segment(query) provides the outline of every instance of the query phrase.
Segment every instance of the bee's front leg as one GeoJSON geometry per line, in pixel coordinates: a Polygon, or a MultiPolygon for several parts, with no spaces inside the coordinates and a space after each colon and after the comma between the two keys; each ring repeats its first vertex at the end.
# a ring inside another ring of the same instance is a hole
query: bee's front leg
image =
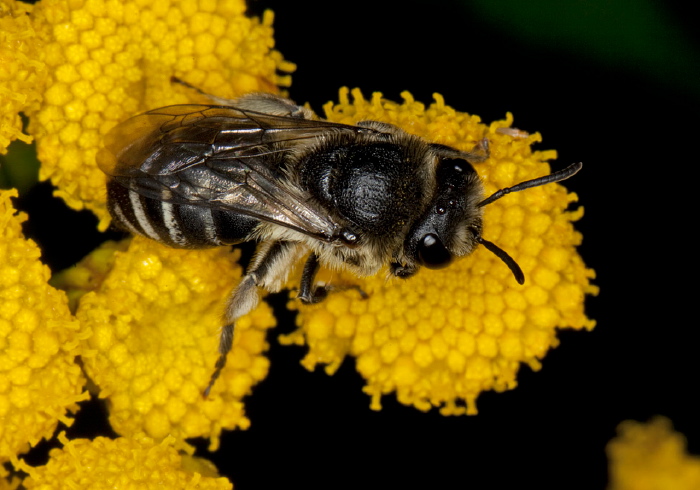
{"type": "Polygon", "coordinates": [[[233,291],[228,301],[225,318],[226,324],[221,330],[219,344],[219,357],[215,365],[215,370],[203,395],[207,397],[226,364],[227,356],[231,349],[233,342],[234,324],[238,319],[252,311],[259,304],[259,294],[258,289],[262,287],[271,292],[278,292],[286,280],[288,273],[303,251],[299,244],[285,241],[263,243],[256,253],[247,272],[239,284],[233,291]]]}

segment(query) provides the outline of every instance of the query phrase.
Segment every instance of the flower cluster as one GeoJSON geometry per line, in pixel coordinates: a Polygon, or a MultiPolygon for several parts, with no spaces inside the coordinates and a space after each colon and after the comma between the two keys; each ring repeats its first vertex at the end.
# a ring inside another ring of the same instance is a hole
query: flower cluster
{"type": "MultiPolygon", "coordinates": [[[[200,252],[174,251],[142,240],[106,245],[92,253],[81,265],[53,280],[69,288],[72,306],[83,299],[75,317],[71,315],[65,294],[46,284],[51,272],[39,262],[39,249],[21,236],[20,217],[14,216],[7,192],[0,199],[0,295],[2,299],[0,369],[0,463],[52,435],[58,422],[72,423],[66,412],[77,410],[76,402],[86,398],[85,379],[75,359],[80,354],[86,372],[108,401],[112,425],[118,432],[135,437],[209,437],[215,449],[221,429],[248,426],[240,399],[267,373],[265,331],[276,323],[266,304],[241,321],[234,351],[211,397],[204,401],[201,394],[215,363],[222,301],[241,275],[236,255],[224,250],[200,252]]],[[[275,92],[289,83],[294,66],[273,49],[272,12],[266,12],[261,19],[246,16],[244,0],[69,0],[43,0],[32,6],[13,0],[0,0],[0,92],[3,110],[0,116],[0,152],[4,152],[10,140],[35,140],[42,164],[40,179],[50,179],[69,206],[94,210],[104,230],[110,221],[105,209],[104,176],[94,161],[104,135],[120,120],[153,107],[205,99],[201,94],[171,81],[174,76],[220,96],[233,97],[249,91],[275,92]],[[22,132],[20,110],[29,117],[28,135],[22,132]]]]}
{"type": "MultiPolygon", "coordinates": [[[[331,374],[348,354],[357,357],[357,368],[367,381],[366,391],[372,398],[372,407],[379,410],[381,396],[395,391],[400,402],[424,410],[440,405],[442,414],[476,413],[475,398],[485,390],[501,391],[514,388],[520,363],[526,363],[536,371],[549,348],[557,346],[556,328],[592,329],[595,323],[584,315],[583,296],[597,293],[597,288],[589,283],[595,273],[584,265],[575,248],[582,240],[571,224],[582,216],[584,210],[565,211],[578,198],[559,185],[549,184],[509,196],[485,207],[484,236],[508,251],[521,266],[528,280],[523,287],[516,284],[508,268],[497,257],[481,247],[473,254],[441,271],[423,270],[409,280],[386,279],[386,275],[360,279],[337,273],[320,278],[340,284],[356,284],[370,296],[366,301],[354,290],[334,294],[319,305],[299,306],[298,331],[283,339],[286,343],[308,343],[310,350],[303,362],[310,370],[321,362],[331,374]]],[[[533,151],[530,146],[541,139],[539,134],[528,135],[511,128],[512,116],[485,126],[478,117],[454,111],[436,94],[435,103],[426,108],[405,92],[403,105],[382,99],[379,93],[366,101],[358,90],[353,92],[354,101],[350,102],[347,90],[342,90],[339,104],[324,107],[329,120],[350,124],[369,119],[393,123],[425,139],[470,151],[483,137],[490,141],[491,157],[475,168],[484,181],[486,196],[501,188],[550,173],[548,161],[557,155],[552,151],[533,151]]]]}
{"type": "Polygon", "coordinates": [[[0,419],[0,463],[21,452],[25,452],[43,438],[50,438],[60,421],[68,425],[73,422],[67,413],[77,411],[77,402],[88,398],[83,391],[85,380],[74,358],[82,352],[81,340],[90,334],[70,314],[65,293],[48,285],[50,270],[40,262],[40,250],[34,242],[23,237],[20,223],[27,217],[15,214],[9,198],[16,195],[16,191],[0,191],[0,305],[0,419]]]}
{"type": "Polygon", "coordinates": [[[294,65],[286,61],[273,49],[272,14],[268,11],[261,20],[245,16],[245,2],[241,0],[207,0],[196,2],[185,0],[74,0],[44,0],[32,7],[3,1],[0,53],[10,69],[0,80],[0,92],[7,101],[1,117],[10,119],[0,135],[0,143],[20,136],[18,111],[22,109],[30,118],[29,133],[36,138],[41,167],[40,179],[50,179],[57,188],[56,193],[75,209],[89,208],[99,216],[103,230],[110,222],[104,204],[104,176],[95,164],[95,157],[103,137],[114,125],[132,115],[156,107],[187,102],[191,97],[184,88],[174,89],[171,77],[178,76],[206,91],[216,91],[219,96],[232,97],[251,91],[277,92],[277,86],[289,85],[290,77],[276,74],[293,71],[294,65]]]}

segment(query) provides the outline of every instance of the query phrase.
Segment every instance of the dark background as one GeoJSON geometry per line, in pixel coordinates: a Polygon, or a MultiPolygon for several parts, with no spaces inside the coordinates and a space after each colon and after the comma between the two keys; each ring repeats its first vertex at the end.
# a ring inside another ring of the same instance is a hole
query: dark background
{"type": "MultiPolygon", "coordinates": [[[[597,270],[601,295],[587,300],[588,315],[599,323],[593,333],[561,331],[561,345],[548,354],[538,374],[523,366],[517,389],[503,394],[485,393],[478,400],[478,416],[447,417],[399,405],[392,396],[384,396],[382,412],[372,412],[352,360],[347,360],[335,376],[308,372],[299,365],[305,349],[277,345],[276,334],[291,331],[292,321],[286,313],[270,340],[272,365],[268,379],[255,389],[246,406],[252,428],[223,435],[221,450],[210,457],[239,490],[286,486],[310,488],[503,488],[516,487],[604,489],[607,481],[606,445],[623,419],[646,420],[658,414],[667,416],[689,439],[689,451],[700,454],[699,404],[694,395],[700,367],[697,359],[696,266],[694,187],[698,165],[695,119],[700,112],[700,69],[697,26],[680,2],[506,2],[406,1],[400,6],[365,0],[347,2],[260,0],[251,4],[251,11],[275,10],[276,44],[286,58],[298,64],[289,95],[299,103],[309,102],[317,112],[345,86],[360,87],[367,98],[375,90],[396,101],[405,89],[427,105],[438,91],[454,109],[480,115],[486,124],[513,112],[516,128],[544,134],[539,148],[559,151],[554,170],[582,160],[585,169],[565,185],[578,194],[586,215],[576,226],[585,236],[580,251],[587,265],[597,270]]],[[[79,413],[74,435],[82,435],[80,426],[100,414],[95,405],[79,413]]],[[[38,237],[48,261],[56,269],[71,265],[53,262],[50,238],[38,237]]],[[[93,246],[89,237],[73,259],[57,253],[63,261],[77,260],[93,246]]],[[[69,220],[89,234],[92,217],[69,220]]],[[[31,216],[41,230],[41,211],[31,216]]],[[[35,199],[23,200],[29,209],[35,199]]]]}

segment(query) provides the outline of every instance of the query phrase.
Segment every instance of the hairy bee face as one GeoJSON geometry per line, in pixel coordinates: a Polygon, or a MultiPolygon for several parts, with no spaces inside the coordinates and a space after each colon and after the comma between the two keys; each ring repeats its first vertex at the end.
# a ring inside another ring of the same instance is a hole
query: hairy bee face
{"type": "Polygon", "coordinates": [[[477,206],[482,197],[483,189],[480,179],[471,164],[464,159],[444,158],[439,161],[436,170],[436,184],[431,201],[409,230],[404,240],[402,253],[391,265],[391,272],[400,277],[408,277],[416,272],[421,265],[435,270],[448,266],[454,258],[469,255],[477,244],[476,239],[481,233],[483,211],[477,206]]]}
{"type": "Polygon", "coordinates": [[[353,127],[317,119],[312,112],[276,95],[254,94],[232,101],[211,97],[218,105],[181,105],[152,110],[121,123],[106,137],[104,150],[98,155],[98,162],[107,175],[108,207],[115,222],[133,233],[144,235],[171,247],[200,248],[255,241],[261,244],[246,274],[229,299],[216,367],[204,394],[208,394],[224,366],[232,343],[234,322],[257,306],[260,286],[272,292],[280,290],[294,264],[307,254],[298,296],[305,303],[323,300],[328,288],[315,286],[314,279],[320,265],[336,269],[347,269],[359,275],[372,275],[388,264],[391,274],[404,278],[415,274],[421,266],[436,269],[448,266],[454,258],[469,255],[479,243],[503,260],[520,284],[525,280],[519,267],[507,253],[481,237],[483,207],[506,194],[570,177],[582,167],[578,163],[560,172],[504,189],[483,200],[483,186],[472,165],[488,159],[488,141],[482,140],[471,152],[463,152],[418,138],[390,124],[364,120],[353,127]]]}

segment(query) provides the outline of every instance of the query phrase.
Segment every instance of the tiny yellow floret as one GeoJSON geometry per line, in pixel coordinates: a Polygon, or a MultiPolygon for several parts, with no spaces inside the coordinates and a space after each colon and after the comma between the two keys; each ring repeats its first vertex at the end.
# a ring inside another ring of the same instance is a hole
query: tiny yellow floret
{"type": "MultiPolygon", "coordinates": [[[[425,410],[440,406],[442,414],[476,414],[475,398],[485,390],[502,391],[516,387],[516,374],[522,362],[537,370],[548,350],[557,345],[556,328],[593,329],[595,322],[585,317],[583,300],[586,294],[597,295],[598,288],[590,284],[595,272],[586,268],[575,248],[582,240],[571,224],[582,216],[582,209],[565,211],[575,197],[559,184],[549,184],[504,197],[485,208],[483,237],[499,244],[521,265],[527,278],[524,286],[517,284],[508,268],[497,257],[480,246],[473,254],[439,271],[423,269],[408,280],[388,277],[388,271],[365,279],[342,273],[319,273],[319,280],[344,285],[357,285],[370,296],[365,300],[352,288],[333,293],[325,302],[307,306],[289,303],[301,311],[297,319],[299,330],[281,339],[287,343],[306,343],[310,349],[302,364],[309,369],[324,363],[331,374],[348,354],[357,357],[357,368],[368,384],[363,390],[372,397],[371,408],[380,409],[380,396],[394,392],[400,402],[425,410]]],[[[530,146],[541,139],[539,134],[530,135],[505,131],[512,123],[512,116],[485,126],[478,117],[455,111],[436,93],[435,102],[427,107],[403,92],[403,104],[388,101],[375,93],[369,101],[354,89],[352,103],[347,88],[340,91],[340,103],[324,106],[328,120],[349,124],[368,119],[391,123],[430,141],[469,151],[486,137],[490,146],[490,159],[474,166],[483,180],[486,193],[551,173],[547,161],[557,156],[553,151],[533,151],[530,146]]]]}
{"type": "Polygon", "coordinates": [[[40,250],[34,242],[23,237],[20,225],[27,217],[16,214],[9,199],[17,195],[17,191],[0,191],[0,305],[0,422],[0,464],[36,445],[43,438],[50,439],[59,421],[69,426],[73,421],[67,414],[78,410],[77,402],[87,398],[87,393],[82,391],[85,380],[75,359],[82,352],[78,340],[89,335],[70,314],[65,294],[47,284],[51,272],[40,260],[40,250]]]}

